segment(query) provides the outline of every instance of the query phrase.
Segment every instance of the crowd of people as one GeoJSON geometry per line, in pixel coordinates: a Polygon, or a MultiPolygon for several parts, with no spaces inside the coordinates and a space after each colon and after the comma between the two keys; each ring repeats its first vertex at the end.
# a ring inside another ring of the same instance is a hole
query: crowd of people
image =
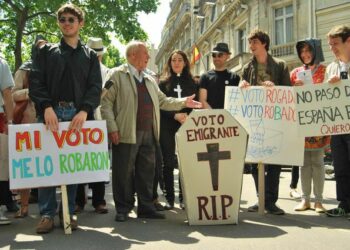
{"type": "MultiPolygon", "coordinates": [[[[86,46],[80,41],[79,32],[84,24],[84,12],[74,4],[64,4],[57,12],[57,22],[63,37],[58,44],[49,43],[41,36],[37,38],[33,46],[31,60],[22,65],[16,73],[15,81],[5,60],[0,57],[0,100],[4,105],[0,107],[0,133],[7,133],[7,125],[29,123],[43,122],[48,130],[58,131],[60,121],[70,121],[69,129],[81,130],[86,120],[102,119],[106,121],[112,156],[112,189],[116,213],[115,220],[122,223],[127,220],[135,205],[135,194],[137,194],[137,218],[164,219],[165,215],[161,211],[175,209],[174,169],[178,166],[175,149],[175,134],[194,108],[224,109],[225,86],[237,86],[244,88],[251,86],[260,86],[268,88],[279,85],[301,87],[307,83],[298,78],[298,72],[310,70],[314,85],[326,82],[337,84],[341,79],[348,78],[350,61],[350,27],[343,25],[332,28],[327,36],[329,46],[336,59],[328,66],[321,64],[324,60],[320,39],[312,38],[297,42],[296,50],[302,65],[289,72],[286,62],[269,55],[270,39],[267,33],[258,29],[253,30],[248,37],[249,47],[253,56],[243,68],[241,76],[227,69],[226,64],[231,54],[228,45],[222,42],[218,43],[211,52],[214,68],[203,74],[197,80],[191,74],[189,61],[186,54],[180,50],[173,51],[170,55],[159,83],[146,67],[150,58],[146,43],[132,40],[126,47],[126,64],[110,69],[102,64],[102,57],[105,50],[101,38],[89,38],[86,46]],[[157,184],[161,184],[166,200],[165,206],[158,203],[157,184]]],[[[294,211],[304,211],[312,208],[310,199],[312,186],[315,199],[314,210],[332,217],[347,216],[350,212],[350,134],[305,138],[305,151],[304,164],[300,168],[302,194],[300,203],[294,211]],[[336,193],[339,203],[338,207],[328,210],[323,207],[324,165],[323,159],[324,149],[330,144],[333,156],[336,182],[336,193]]],[[[92,189],[92,204],[97,214],[108,213],[105,198],[105,182],[67,185],[69,209],[72,231],[79,227],[75,215],[83,210],[87,201],[86,184],[92,189]]],[[[32,194],[37,198],[41,219],[36,228],[38,234],[48,233],[54,229],[54,218],[57,210],[62,225],[62,207],[57,204],[55,187],[42,187],[32,194]]],[[[8,211],[16,212],[14,218],[23,218],[28,216],[30,189],[16,191],[21,195],[21,207],[18,208],[9,188],[9,181],[0,181],[0,224],[8,224],[12,222],[3,214],[2,205],[6,206],[8,211]]],[[[266,165],[265,184],[265,211],[275,215],[284,215],[284,210],[277,206],[281,165],[266,165]]],[[[258,187],[257,164],[251,164],[251,170],[256,188],[258,187]]],[[[291,182],[291,196],[296,198],[296,179],[291,182]]],[[[179,202],[181,208],[185,209],[180,180],[179,202]]],[[[257,212],[260,207],[256,204],[248,208],[248,212],[257,212]]],[[[298,167],[293,167],[293,176],[298,178],[298,167]]]]}

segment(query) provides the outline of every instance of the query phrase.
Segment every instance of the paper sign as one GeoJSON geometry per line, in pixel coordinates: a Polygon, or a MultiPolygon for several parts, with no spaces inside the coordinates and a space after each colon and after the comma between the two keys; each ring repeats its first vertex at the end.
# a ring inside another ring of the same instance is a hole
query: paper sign
{"type": "Polygon", "coordinates": [[[107,135],[106,125],[105,121],[86,121],[81,131],[73,131],[68,129],[69,122],[63,122],[59,123],[59,132],[52,132],[46,129],[43,123],[16,125],[9,126],[9,159],[10,185],[11,189],[40,187],[105,181],[109,181],[109,171],[110,165],[109,161],[107,135]]]}
{"type": "Polygon", "coordinates": [[[297,79],[301,80],[302,81],[304,85],[309,85],[313,84],[313,80],[311,70],[309,69],[307,70],[305,70],[297,72],[297,79]]]}
{"type": "Polygon", "coordinates": [[[273,87],[251,87],[247,88],[231,87],[226,87],[225,98],[225,107],[242,125],[249,132],[249,138],[246,162],[255,163],[286,165],[295,165],[299,166],[303,165],[304,145],[304,137],[299,136],[297,130],[296,113],[295,108],[293,87],[288,87],[277,86],[273,87]]]}
{"type": "Polygon", "coordinates": [[[342,80],[341,82],[334,84],[325,83],[321,84],[314,84],[306,86],[294,87],[295,94],[296,106],[296,119],[298,126],[299,135],[304,136],[319,136],[341,134],[346,134],[350,133],[350,106],[349,102],[350,94],[350,80],[342,80]]]}

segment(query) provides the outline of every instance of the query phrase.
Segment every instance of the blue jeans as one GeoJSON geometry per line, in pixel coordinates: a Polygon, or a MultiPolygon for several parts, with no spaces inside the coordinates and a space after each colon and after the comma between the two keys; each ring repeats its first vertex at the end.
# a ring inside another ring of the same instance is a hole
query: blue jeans
{"type": "MultiPolygon", "coordinates": [[[[57,208],[56,191],[56,187],[47,187],[43,188],[39,188],[38,195],[38,203],[41,216],[47,217],[54,218],[57,208]]],[[[54,110],[60,122],[61,121],[71,121],[76,113],[76,108],[72,106],[73,107],[55,107],[54,110]]],[[[67,185],[67,189],[68,201],[70,215],[74,215],[73,214],[75,207],[76,192],[77,188],[77,184],[67,185]]],[[[44,120],[41,118],[39,118],[39,122],[44,120]]]]}

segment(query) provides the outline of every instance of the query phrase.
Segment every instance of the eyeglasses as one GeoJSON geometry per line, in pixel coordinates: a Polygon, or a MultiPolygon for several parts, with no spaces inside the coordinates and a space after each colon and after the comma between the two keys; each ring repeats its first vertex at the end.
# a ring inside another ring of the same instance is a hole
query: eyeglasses
{"type": "Polygon", "coordinates": [[[67,18],[63,17],[61,17],[60,19],[59,17],[59,22],[63,24],[64,23],[67,21],[71,24],[73,24],[75,22],[76,18],[72,17],[67,18]]]}
{"type": "Polygon", "coordinates": [[[219,58],[223,56],[223,53],[212,53],[212,57],[214,58],[219,57],[219,58]]]}

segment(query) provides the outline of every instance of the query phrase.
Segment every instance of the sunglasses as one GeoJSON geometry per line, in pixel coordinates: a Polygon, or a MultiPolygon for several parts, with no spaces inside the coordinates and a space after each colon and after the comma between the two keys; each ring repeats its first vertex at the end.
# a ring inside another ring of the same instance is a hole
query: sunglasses
{"type": "Polygon", "coordinates": [[[63,24],[64,23],[67,21],[68,22],[71,24],[73,24],[75,22],[76,18],[72,17],[67,18],[63,17],[61,17],[60,19],[59,17],[59,22],[63,24]]]}
{"type": "Polygon", "coordinates": [[[212,53],[212,57],[214,58],[219,57],[219,58],[223,56],[223,53],[212,53]]]}

